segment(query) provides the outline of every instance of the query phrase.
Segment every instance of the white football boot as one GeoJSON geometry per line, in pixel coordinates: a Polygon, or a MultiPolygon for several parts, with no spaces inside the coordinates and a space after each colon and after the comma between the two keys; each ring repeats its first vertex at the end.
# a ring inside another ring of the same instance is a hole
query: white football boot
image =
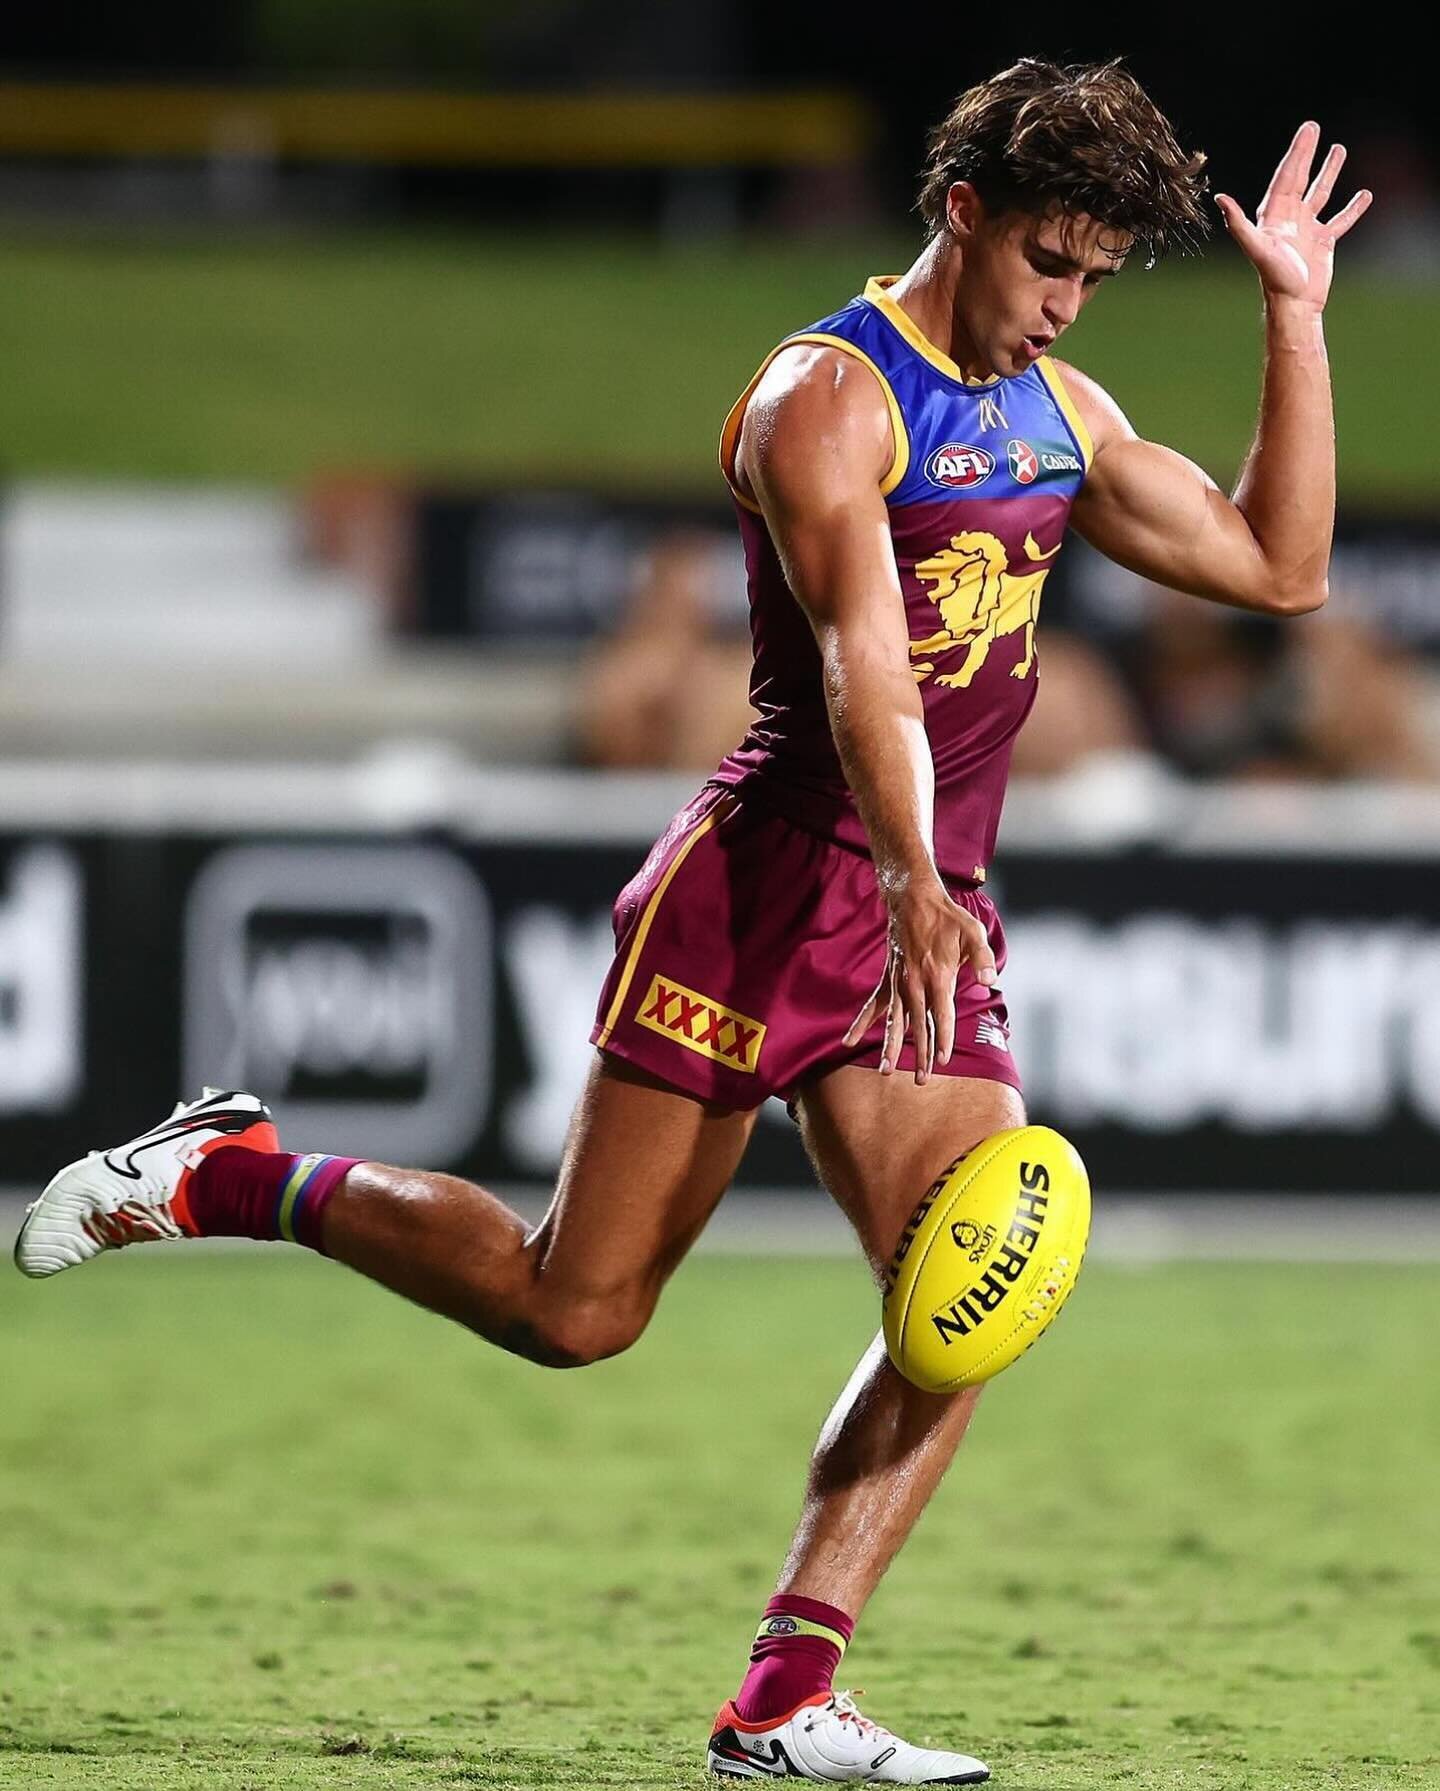
{"type": "Polygon", "coordinates": [[[731,1701],[718,1712],[708,1748],[707,1767],[711,1774],[732,1778],[789,1776],[818,1781],[881,1784],[979,1784],[990,1777],[987,1765],[967,1755],[913,1746],[860,1713],[850,1692],[812,1697],[778,1722],[759,1724],[743,1722],[731,1701]]]}
{"type": "Polygon", "coordinates": [[[104,1151],[93,1151],[60,1171],[30,1206],[13,1251],[17,1267],[30,1278],[44,1278],[86,1261],[104,1251],[140,1242],[176,1240],[192,1234],[185,1191],[191,1173],[211,1150],[234,1144],[266,1152],[278,1151],[279,1143],[270,1111],[254,1094],[206,1089],[199,1101],[178,1103],[169,1119],[128,1142],[104,1151]]]}

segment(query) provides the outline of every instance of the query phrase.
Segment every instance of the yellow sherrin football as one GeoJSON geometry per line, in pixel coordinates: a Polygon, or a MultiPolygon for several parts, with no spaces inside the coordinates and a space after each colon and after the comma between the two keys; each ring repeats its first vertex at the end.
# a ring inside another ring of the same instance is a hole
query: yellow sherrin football
{"type": "Polygon", "coordinates": [[[1091,1201],[1087,1172],[1075,1148],[1060,1134],[1041,1125],[997,1131],[949,1166],[930,1187],[905,1227],[885,1279],[883,1326],[889,1356],[900,1373],[926,1391],[949,1392],[984,1382],[1015,1361],[1050,1326],[1068,1297],[1081,1267],[1090,1227],[1091,1201]]]}

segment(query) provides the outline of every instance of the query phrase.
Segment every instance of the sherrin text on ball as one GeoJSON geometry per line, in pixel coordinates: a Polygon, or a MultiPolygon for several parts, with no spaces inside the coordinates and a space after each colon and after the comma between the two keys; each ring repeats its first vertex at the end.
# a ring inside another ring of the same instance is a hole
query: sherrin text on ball
{"type": "Polygon", "coordinates": [[[1091,1200],[1086,1169],[1070,1141],[1046,1126],[1027,1126],[995,1132],[948,1166],[927,1191],[906,1225],[886,1275],[883,1304],[885,1340],[893,1363],[908,1380],[929,1391],[948,1392],[985,1382],[1017,1359],[1053,1322],[1072,1290],[1082,1262],[1090,1226],[1091,1200]]]}

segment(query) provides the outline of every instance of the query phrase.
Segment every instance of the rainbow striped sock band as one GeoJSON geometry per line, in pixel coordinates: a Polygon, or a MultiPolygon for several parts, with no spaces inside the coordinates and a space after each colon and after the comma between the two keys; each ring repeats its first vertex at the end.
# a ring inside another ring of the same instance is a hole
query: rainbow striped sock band
{"type": "Polygon", "coordinates": [[[325,1206],[348,1172],[360,1160],[314,1153],[292,1158],[290,1168],[282,1183],[275,1218],[275,1228],[279,1237],[324,1253],[321,1231],[321,1218],[325,1206]]]}

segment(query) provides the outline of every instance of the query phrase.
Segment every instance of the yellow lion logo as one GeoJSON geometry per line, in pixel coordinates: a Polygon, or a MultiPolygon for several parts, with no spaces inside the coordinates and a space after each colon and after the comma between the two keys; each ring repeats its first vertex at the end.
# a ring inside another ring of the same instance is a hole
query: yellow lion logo
{"type": "MultiPolygon", "coordinates": [[[[966,657],[959,668],[935,678],[938,686],[967,689],[985,662],[995,639],[1025,630],[1023,658],[1010,670],[1014,678],[1027,678],[1034,666],[1034,637],[1041,592],[1050,568],[1049,563],[1024,574],[1011,574],[1005,548],[995,535],[981,531],[968,531],[951,538],[949,547],[915,565],[916,577],[934,586],[926,593],[938,608],[944,631],[909,644],[916,681],[922,683],[935,672],[932,656],[966,648],[966,657]]],[[[1052,561],[1061,544],[1044,551],[1029,533],[1023,547],[1031,563],[1052,561]]]]}

